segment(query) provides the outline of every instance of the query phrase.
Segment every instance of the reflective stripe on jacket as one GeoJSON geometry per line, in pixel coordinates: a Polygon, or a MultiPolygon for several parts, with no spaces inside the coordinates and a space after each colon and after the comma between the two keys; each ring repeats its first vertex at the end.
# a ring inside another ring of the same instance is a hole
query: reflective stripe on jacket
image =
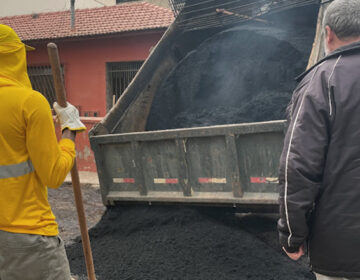
{"type": "Polygon", "coordinates": [[[34,168],[31,161],[29,160],[18,164],[0,166],[0,179],[4,179],[8,178],[17,177],[25,175],[34,171],[34,168]]]}

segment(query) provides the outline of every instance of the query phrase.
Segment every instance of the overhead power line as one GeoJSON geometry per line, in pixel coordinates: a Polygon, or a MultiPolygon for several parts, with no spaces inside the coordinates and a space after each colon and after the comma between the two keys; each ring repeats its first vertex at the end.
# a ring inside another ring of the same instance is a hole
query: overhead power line
{"type": "Polygon", "coordinates": [[[200,1],[190,0],[170,0],[174,12],[177,16],[177,22],[180,27],[187,30],[192,30],[217,27],[228,25],[251,20],[264,21],[258,18],[264,15],[313,4],[319,4],[319,0],[257,0],[253,1],[237,0],[230,0],[226,1],[222,0],[204,0],[200,1]]]}

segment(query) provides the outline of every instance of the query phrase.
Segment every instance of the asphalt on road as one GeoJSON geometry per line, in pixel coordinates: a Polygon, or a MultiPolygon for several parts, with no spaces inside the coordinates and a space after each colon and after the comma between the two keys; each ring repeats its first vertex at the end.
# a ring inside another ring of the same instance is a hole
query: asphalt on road
{"type": "MultiPolygon", "coordinates": [[[[90,235],[96,272],[98,280],[121,279],[133,280],[178,279],[200,280],[237,279],[285,280],[315,279],[310,272],[305,259],[298,263],[288,259],[281,250],[277,240],[276,223],[277,215],[236,214],[233,209],[208,207],[156,206],[149,206],[139,205],[118,207],[105,210],[101,203],[99,189],[88,187],[83,187],[84,201],[90,228],[90,235]]],[[[86,270],[76,217],[76,213],[73,203],[71,186],[67,185],[57,190],[50,190],[49,196],[60,225],[71,267],[71,271],[81,279],[86,279],[86,270]]]]}

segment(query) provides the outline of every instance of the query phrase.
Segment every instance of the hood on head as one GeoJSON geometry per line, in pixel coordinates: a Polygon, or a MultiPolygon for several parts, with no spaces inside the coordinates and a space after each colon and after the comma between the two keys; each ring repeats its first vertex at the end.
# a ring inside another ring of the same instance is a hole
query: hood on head
{"type": "Polygon", "coordinates": [[[26,49],[33,50],[34,48],[27,46],[23,43],[12,28],[8,26],[0,24],[0,87],[14,85],[23,87],[32,88],[27,72],[26,49]]]}

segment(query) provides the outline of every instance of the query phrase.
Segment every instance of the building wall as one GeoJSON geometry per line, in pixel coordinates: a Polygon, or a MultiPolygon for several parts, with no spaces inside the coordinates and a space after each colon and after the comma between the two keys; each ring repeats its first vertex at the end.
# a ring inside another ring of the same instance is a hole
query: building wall
{"type": "MultiPolygon", "coordinates": [[[[59,50],[61,62],[64,67],[65,83],[67,94],[69,101],[80,108],[80,115],[85,116],[84,112],[98,112],[98,117],[102,117],[106,115],[106,62],[123,62],[145,60],[149,56],[151,48],[153,48],[161,37],[163,31],[150,33],[142,33],[114,38],[106,38],[86,40],[66,41],[57,42],[59,50]]],[[[49,65],[49,63],[46,46],[46,42],[38,44],[31,43],[37,50],[32,52],[28,52],[28,65],[32,66],[49,65]]]]}
{"type": "MultiPolygon", "coordinates": [[[[29,1],[19,0],[2,0],[0,3],[0,17],[19,15],[39,13],[70,10],[70,0],[33,0],[29,1]]],[[[116,0],[75,0],[75,8],[77,9],[94,8],[98,7],[114,5],[116,4],[116,0]]],[[[168,0],[145,0],[145,1],[161,6],[165,7],[169,7],[168,0]]]]}
{"type": "MultiPolygon", "coordinates": [[[[102,118],[85,117],[81,117],[81,121],[83,122],[87,129],[86,131],[78,134],[75,141],[76,142],[77,166],[79,171],[96,172],[96,167],[94,155],[93,151],[91,149],[88,137],[88,132],[96,123],[100,122],[102,118]]],[[[56,121],[55,126],[57,138],[60,139],[61,137],[61,131],[60,126],[56,121]]]]}
{"type": "MultiPolygon", "coordinates": [[[[19,0],[14,0],[8,1],[4,0],[0,2],[0,17],[19,15],[38,13],[60,11],[70,10],[70,0],[33,0],[29,1],[19,0]]],[[[75,8],[78,9],[92,8],[112,5],[116,4],[116,0],[75,0],[75,8]]]]}
{"type": "Polygon", "coordinates": [[[147,0],[145,1],[159,6],[170,8],[169,1],[167,0],[147,0]]]}
{"type": "MultiPolygon", "coordinates": [[[[74,105],[79,107],[83,117],[85,112],[99,112],[99,118],[82,118],[88,129],[101,120],[106,114],[106,62],[120,62],[146,60],[150,53],[150,49],[154,47],[164,32],[162,31],[151,32],[135,33],[131,35],[125,35],[114,38],[89,39],[85,40],[61,41],[57,42],[61,62],[64,66],[65,85],[67,94],[68,101],[74,105]]],[[[94,157],[90,147],[89,140],[86,132],[81,134],[77,137],[78,167],[80,171],[96,171],[94,157]]],[[[28,66],[50,65],[49,63],[46,46],[47,42],[41,43],[31,43],[37,49],[32,52],[28,52],[28,66]]]]}

